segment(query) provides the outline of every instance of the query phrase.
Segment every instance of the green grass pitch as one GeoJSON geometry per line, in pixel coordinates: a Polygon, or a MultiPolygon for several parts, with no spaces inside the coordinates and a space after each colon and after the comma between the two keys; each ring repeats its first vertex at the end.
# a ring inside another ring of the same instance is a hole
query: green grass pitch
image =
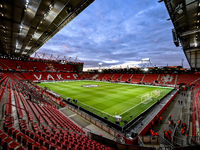
{"type": "Polygon", "coordinates": [[[47,87],[51,90],[60,95],[64,98],[68,97],[72,99],[77,99],[78,101],[77,105],[79,105],[84,108],[95,113],[100,116],[104,117],[108,117],[108,120],[114,122],[114,116],[119,114],[122,118],[122,122],[120,124],[122,127],[124,124],[123,120],[129,121],[131,120],[130,116],[132,115],[132,119],[139,115],[141,113],[153,104],[159,99],[171,91],[173,88],[158,87],[152,86],[139,85],[125,84],[118,84],[105,82],[87,81],[70,81],[66,82],[49,82],[39,83],[38,85],[42,87],[47,87]],[[151,99],[153,100],[146,104],[141,103],[141,96],[147,94],[151,94],[153,90],[158,90],[161,92],[160,97],[151,99]],[[81,87],[81,85],[89,85],[87,84],[95,85],[99,85],[99,87],[81,87]]]}

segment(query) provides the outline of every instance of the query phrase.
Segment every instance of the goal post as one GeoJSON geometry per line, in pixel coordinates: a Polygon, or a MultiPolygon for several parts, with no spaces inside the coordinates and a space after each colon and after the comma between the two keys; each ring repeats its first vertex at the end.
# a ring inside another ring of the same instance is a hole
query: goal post
{"type": "Polygon", "coordinates": [[[141,103],[148,104],[152,99],[151,95],[149,94],[150,93],[146,94],[142,96],[141,97],[141,103]]]}
{"type": "Polygon", "coordinates": [[[154,98],[158,98],[160,95],[160,91],[159,90],[155,90],[151,92],[151,97],[154,98]]]}

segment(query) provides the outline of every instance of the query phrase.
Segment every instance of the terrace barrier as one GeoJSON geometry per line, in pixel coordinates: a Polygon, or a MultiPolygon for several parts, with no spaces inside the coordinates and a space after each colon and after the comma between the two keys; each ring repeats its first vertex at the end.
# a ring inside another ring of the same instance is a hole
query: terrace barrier
{"type": "Polygon", "coordinates": [[[115,141],[111,140],[101,136],[97,135],[93,133],[91,133],[91,136],[90,136],[92,140],[94,140],[104,144],[115,149],[122,150],[154,150],[157,148],[148,147],[144,147],[136,145],[130,145],[119,143],[115,141]]]}

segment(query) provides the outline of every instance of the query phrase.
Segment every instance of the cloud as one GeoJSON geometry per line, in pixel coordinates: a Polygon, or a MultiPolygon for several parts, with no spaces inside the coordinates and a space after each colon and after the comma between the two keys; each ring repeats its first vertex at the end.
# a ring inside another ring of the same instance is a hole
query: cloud
{"type": "MultiPolygon", "coordinates": [[[[181,48],[176,48],[172,40],[171,30],[173,27],[171,22],[166,20],[169,17],[166,9],[164,3],[159,3],[155,0],[152,1],[148,0],[137,1],[127,0],[126,3],[122,0],[113,1],[103,0],[96,0],[60,31],[38,50],[39,53],[44,53],[76,58],[76,57],[84,63],[84,68],[93,68],[98,67],[98,62],[104,62],[104,67],[125,66],[133,64],[133,62],[138,65],[142,58],[150,58],[153,65],[159,66],[168,64],[173,65],[179,65],[182,59],[186,59],[181,48]]],[[[184,61],[184,66],[189,67],[187,61],[184,61]]]]}

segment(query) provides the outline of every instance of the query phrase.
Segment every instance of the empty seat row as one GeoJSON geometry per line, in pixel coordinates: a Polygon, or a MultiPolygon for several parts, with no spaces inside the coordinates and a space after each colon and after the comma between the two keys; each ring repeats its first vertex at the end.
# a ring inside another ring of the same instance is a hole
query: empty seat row
{"type": "Polygon", "coordinates": [[[0,67],[4,70],[12,69],[17,71],[22,70],[30,70],[28,71],[38,70],[42,71],[47,70],[56,71],[54,70],[63,71],[67,71],[72,72],[77,71],[76,66],[77,65],[67,64],[62,64],[55,62],[50,63],[48,62],[32,61],[13,60],[8,59],[4,59],[0,58],[0,67]]]}

